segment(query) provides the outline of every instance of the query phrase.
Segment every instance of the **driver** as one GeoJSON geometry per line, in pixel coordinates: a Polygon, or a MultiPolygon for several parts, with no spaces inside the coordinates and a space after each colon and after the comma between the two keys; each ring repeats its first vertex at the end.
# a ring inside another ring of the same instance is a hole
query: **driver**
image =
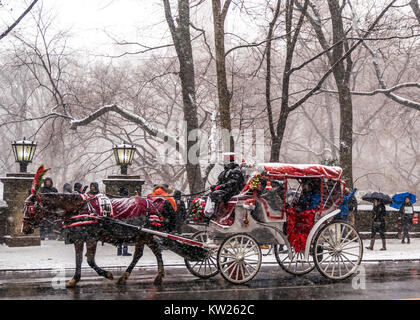
{"type": "Polygon", "coordinates": [[[235,153],[223,153],[224,170],[218,176],[217,184],[210,187],[212,191],[209,195],[204,212],[206,217],[209,218],[212,216],[221,202],[227,202],[233,196],[239,193],[243,188],[245,183],[244,179],[243,174],[239,165],[235,161],[235,153]]]}

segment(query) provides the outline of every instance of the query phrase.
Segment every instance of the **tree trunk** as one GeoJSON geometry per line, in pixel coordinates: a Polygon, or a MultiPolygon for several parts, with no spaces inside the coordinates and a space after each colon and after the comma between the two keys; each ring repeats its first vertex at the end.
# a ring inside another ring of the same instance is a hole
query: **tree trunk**
{"type": "MultiPolygon", "coordinates": [[[[340,164],[343,169],[343,178],[349,187],[353,187],[352,160],[352,153],[353,119],[353,114],[352,99],[350,91],[350,74],[352,67],[351,55],[349,55],[347,59],[340,62],[335,68],[333,73],[338,90],[340,109],[340,164]]],[[[342,16],[342,12],[338,0],[328,0],[329,9],[331,14],[331,18],[333,37],[333,43],[336,43],[340,40],[345,38],[342,16]]],[[[330,63],[332,65],[338,61],[344,55],[344,49],[348,50],[347,39],[342,44],[335,46],[332,52],[330,63]]]]}
{"type": "Polygon", "coordinates": [[[410,5],[417,19],[419,24],[420,24],[420,9],[418,0],[411,0],[410,3],[410,5]]]}
{"type": "MultiPolygon", "coordinates": [[[[231,98],[231,94],[228,89],[227,82],[225,55],[225,51],[224,22],[230,2],[230,0],[226,0],[222,10],[220,0],[212,0],[213,17],[214,27],[215,49],[217,84],[219,105],[220,123],[222,129],[226,129],[230,133],[232,128],[231,125],[230,104],[231,98]]],[[[230,146],[223,146],[225,152],[234,151],[234,142],[233,137],[230,137],[230,146]]]]}
{"type": "Polygon", "coordinates": [[[340,164],[343,169],[343,178],[349,188],[353,187],[352,159],[353,131],[353,121],[352,100],[349,86],[345,85],[339,89],[340,119],[340,147],[339,151],[340,155],[340,164]]]}
{"type": "Polygon", "coordinates": [[[196,96],[194,67],[194,63],[192,51],[190,31],[190,9],[188,0],[178,0],[178,26],[175,26],[170,7],[169,0],[163,0],[166,19],[171,32],[172,37],[178,57],[180,68],[179,74],[181,82],[183,102],[183,107],[184,119],[187,125],[186,159],[186,168],[188,184],[191,192],[197,192],[204,189],[204,184],[202,180],[200,165],[191,163],[189,158],[189,151],[197,141],[188,141],[188,137],[191,132],[199,128],[197,114],[196,96]]]}

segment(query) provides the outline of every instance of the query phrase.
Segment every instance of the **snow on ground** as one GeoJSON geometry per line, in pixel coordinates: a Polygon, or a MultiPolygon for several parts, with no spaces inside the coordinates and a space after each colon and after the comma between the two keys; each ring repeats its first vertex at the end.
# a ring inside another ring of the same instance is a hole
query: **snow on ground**
{"type": "MultiPolygon", "coordinates": [[[[65,245],[64,242],[52,240],[41,241],[41,246],[27,247],[9,247],[5,245],[0,245],[0,270],[56,269],[63,268],[75,268],[75,262],[74,245],[65,245]]],[[[387,239],[387,251],[380,251],[382,244],[380,238],[375,241],[374,251],[364,249],[363,261],[394,260],[420,259],[420,238],[412,238],[410,244],[402,244],[400,240],[396,239],[387,239]]],[[[125,267],[129,265],[132,257],[120,256],[116,255],[117,250],[115,246],[107,244],[103,246],[99,243],[97,248],[96,261],[99,266],[108,267],[125,267]]],[[[166,266],[173,265],[184,266],[184,259],[168,250],[163,250],[163,259],[166,266]]],[[[139,267],[152,267],[156,266],[156,259],[148,247],[146,247],[143,256],[137,265],[139,267]]],[[[275,256],[271,254],[267,256],[263,256],[263,263],[276,263],[275,256]]],[[[83,256],[83,262],[82,267],[88,267],[85,256],[83,256]]],[[[129,252],[133,253],[134,247],[129,245],[129,252]]],[[[369,245],[369,240],[363,240],[365,246],[369,245]]],[[[268,252],[263,250],[263,254],[268,252]]]]}

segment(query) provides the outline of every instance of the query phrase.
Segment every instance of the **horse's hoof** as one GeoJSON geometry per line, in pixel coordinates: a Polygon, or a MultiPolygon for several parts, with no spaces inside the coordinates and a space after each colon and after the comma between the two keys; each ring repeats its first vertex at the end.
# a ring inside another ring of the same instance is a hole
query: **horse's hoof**
{"type": "Polygon", "coordinates": [[[78,281],[74,280],[76,279],[72,279],[66,283],[66,288],[74,288],[76,285],[78,281]]]}
{"type": "Polygon", "coordinates": [[[113,280],[113,274],[110,272],[106,272],[105,277],[106,279],[113,280]]]}
{"type": "Polygon", "coordinates": [[[129,274],[128,272],[124,272],[121,277],[120,277],[118,281],[118,285],[125,285],[126,283],[127,278],[128,280],[129,274]]]}
{"type": "Polygon", "coordinates": [[[162,285],[163,281],[163,278],[161,276],[157,276],[154,281],[153,283],[155,286],[159,286],[162,285]]]}

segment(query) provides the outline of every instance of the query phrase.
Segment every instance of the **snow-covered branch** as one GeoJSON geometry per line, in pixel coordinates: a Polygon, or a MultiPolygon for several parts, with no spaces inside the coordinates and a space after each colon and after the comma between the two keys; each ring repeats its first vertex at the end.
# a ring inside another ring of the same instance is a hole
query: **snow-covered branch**
{"type": "Polygon", "coordinates": [[[138,125],[146,132],[150,135],[159,138],[173,146],[182,153],[183,149],[178,140],[172,136],[168,133],[162,130],[157,128],[151,124],[144,118],[133,113],[128,111],[122,107],[116,104],[107,105],[100,108],[86,117],[82,119],[76,120],[74,119],[70,121],[70,129],[76,129],[80,126],[85,126],[94,121],[103,115],[111,111],[117,113],[126,119],[138,125]]]}
{"type": "MultiPolygon", "coordinates": [[[[415,87],[416,88],[420,88],[420,83],[416,82],[407,82],[409,83],[404,83],[398,84],[390,88],[386,88],[378,89],[371,91],[351,91],[351,94],[355,95],[366,96],[371,96],[379,94],[388,94],[403,88],[411,88],[415,87]]],[[[338,91],[336,90],[321,89],[320,91],[322,92],[329,93],[338,93],[338,91]]]]}
{"type": "MultiPolygon", "coordinates": [[[[420,111],[420,103],[400,96],[392,92],[401,88],[410,87],[415,87],[420,88],[420,83],[405,83],[396,85],[391,88],[387,88],[387,86],[383,78],[383,73],[380,67],[377,54],[367,43],[368,42],[363,41],[362,45],[365,47],[372,57],[372,61],[375,71],[376,76],[379,83],[380,89],[375,90],[372,92],[365,94],[358,94],[361,95],[373,95],[379,93],[383,93],[392,100],[404,106],[412,108],[420,111]]],[[[354,27],[357,33],[361,34],[356,21],[354,18],[354,27]]]]}

